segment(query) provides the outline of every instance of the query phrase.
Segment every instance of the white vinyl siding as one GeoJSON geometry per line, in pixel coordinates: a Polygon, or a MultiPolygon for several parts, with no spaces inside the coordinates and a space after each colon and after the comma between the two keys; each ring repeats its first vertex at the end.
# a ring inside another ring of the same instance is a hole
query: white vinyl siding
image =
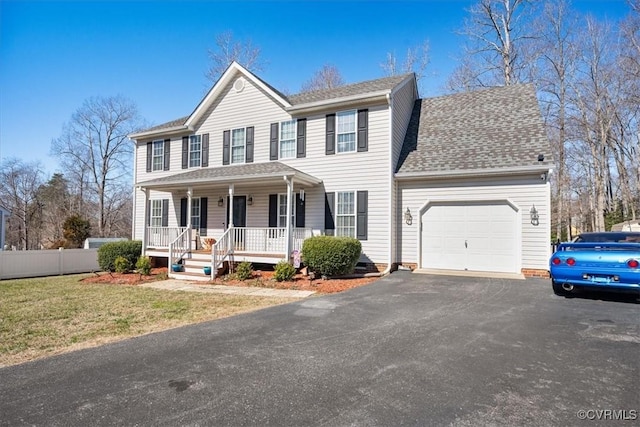
{"type": "Polygon", "coordinates": [[[245,134],[246,136],[245,128],[241,128],[239,129],[233,129],[231,133],[231,163],[245,163],[245,134]]]}
{"type": "Polygon", "coordinates": [[[280,123],[279,154],[280,159],[292,158],[296,158],[296,120],[291,120],[280,123]]]}
{"type": "Polygon", "coordinates": [[[162,226],[162,200],[151,200],[151,209],[150,222],[150,226],[154,227],[158,227],[162,226]]]}
{"type": "Polygon", "coordinates": [[[356,237],[356,209],[355,192],[351,191],[349,192],[338,192],[336,195],[336,229],[336,235],[339,236],[356,237]]]}
{"type": "Polygon", "coordinates": [[[471,181],[460,180],[421,182],[399,182],[399,193],[402,206],[397,206],[396,215],[400,215],[409,207],[414,217],[413,225],[408,225],[401,220],[398,233],[401,244],[398,248],[398,261],[408,263],[419,263],[420,211],[430,202],[461,201],[496,201],[507,200],[515,205],[517,212],[517,232],[520,245],[518,258],[521,268],[540,269],[547,269],[550,255],[550,215],[548,197],[548,183],[541,183],[539,174],[508,178],[475,178],[471,181]],[[537,226],[531,224],[529,211],[534,203],[541,217],[537,226]]]}
{"type": "Polygon", "coordinates": [[[159,140],[157,141],[153,141],[152,148],[152,171],[164,170],[164,140],[159,140]]]}
{"type": "Polygon", "coordinates": [[[337,126],[336,124],[337,134],[337,152],[340,153],[356,151],[356,119],[357,115],[355,110],[350,111],[338,112],[336,115],[337,126]]]}
{"type": "Polygon", "coordinates": [[[202,146],[201,135],[190,135],[189,152],[189,167],[201,167],[201,152],[202,146]]]}

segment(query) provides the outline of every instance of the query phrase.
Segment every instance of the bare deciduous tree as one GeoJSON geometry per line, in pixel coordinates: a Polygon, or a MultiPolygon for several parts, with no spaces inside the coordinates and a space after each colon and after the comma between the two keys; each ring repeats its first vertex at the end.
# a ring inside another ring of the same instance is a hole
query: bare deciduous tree
{"type": "Polygon", "coordinates": [[[392,76],[406,73],[415,72],[418,83],[425,75],[426,69],[430,62],[429,53],[430,48],[429,43],[426,39],[418,46],[408,48],[406,56],[402,63],[398,63],[398,59],[395,52],[389,52],[387,53],[385,62],[381,63],[380,66],[386,76],[392,76]]]}
{"type": "MultiPolygon", "coordinates": [[[[63,167],[72,172],[72,176],[87,178],[87,183],[79,183],[81,189],[86,185],[94,199],[97,211],[96,220],[99,236],[106,236],[111,233],[110,224],[112,212],[109,208],[114,199],[131,198],[130,192],[121,190],[122,184],[130,181],[133,146],[127,137],[128,134],[140,129],[141,120],[134,102],[120,96],[104,98],[98,97],[87,100],[72,116],[71,120],[65,125],[61,136],[52,142],[52,153],[59,157],[63,167]]],[[[87,199],[86,193],[82,198],[87,199]]]]}
{"type": "Polygon", "coordinates": [[[226,31],[217,35],[215,39],[215,48],[209,50],[208,54],[211,61],[211,65],[205,76],[213,83],[215,83],[231,63],[235,61],[250,71],[255,72],[259,72],[263,70],[266,65],[261,56],[261,49],[257,46],[253,45],[250,39],[239,41],[234,40],[232,31],[226,31]]]}
{"type": "Polygon", "coordinates": [[[465,48],[466,59],[462,64],[463,70],[455,71],[448,83],[449,89],[456,91],[462,89],[486,86],[509,85],[521,81],[521,74],[526,66],[526,62],[521,54],[526,47],[520,45],[533,36],[528,33],[528,7],[531,0],[483,0],[469,9],[470,17],[465,22],[464,28],[461,33],[469,38],[469,42],[465,48]]]}
{"type": "Polygon", "coordinates": [[[325,64],[320,70],[316,71],[312,77],[302,85],[301,90],[302,92],[306,92],[326,89],[330,89],[341,86],[345,84],[340,72],[337,67],[331,64],[325,64]]]}
{"type": "Polygon", "coordinates": [[[0,166],[0,204],[11,212],[8,223],[7,244],[14,244],[23,250],[34,249],[39,249],[39,239],[32,235],[39,229],[37,222],[39,210],[37,197],[39,188],[43,180],[43,172],[40,164],[36,162],[26,163],[13,157],[4,161],[0,166]]]}

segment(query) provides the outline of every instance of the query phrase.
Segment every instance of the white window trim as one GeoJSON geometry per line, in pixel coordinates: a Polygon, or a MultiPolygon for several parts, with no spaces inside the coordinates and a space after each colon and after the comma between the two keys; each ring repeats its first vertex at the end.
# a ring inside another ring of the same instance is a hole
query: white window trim
{"type": "Polygon", "coordinates": [[[202,135],[190,135],[189,139],[188,162],[188,168],[194,168],[201,167],[202,165],[202,135]],[[191,150],[192,139],[197,139],[195,138],[199,138],[200,147],[199,154],[200,152],[199,164],[197,165],[193,165],[193,167],[191,163],[192,159],[192,152],[196,152],[191,150]]]}
{"type": "Polygon", "coordinates": [[[150,205],[150,216],[149,223],[150,227],[162,227],[162,219],[163,215],[162,208],[162,203],[163,203],[162,199],[152,199],[150,205]],[[154,215],[154,211],[157,206],[154,205],[158,205],[160,214],[161,215],[157,216],[154,215]],[[154,219],[158,220],[159,225],[154,225],[154,219]]]}
{"type": "Polygon", "coordinates": [[[358,146],[358,110],[353,109],[351,110],[345,110],[336,112],[335,135],[335,153],[340,155],[341,154],[348,154],[357,152],[358,146]],[[338,138],[340,134],[338,130],[338,115],[346,113],[353,113],[355,117],[354,122],[354,149],[350,151],[339,151],[339,145],[338,138]]]}
{"type": "Polygon", "coordinates": [[[357,215],[358,209],[358,199],[356,190],[344,190],[340,191],[335,191],[334,212],[335,234],[337,236],[343,236],[352,237],[357,239],[357,235],[358,219],[357,215]],[[338,213],[338,201],[340,193],[353,193],[354,203],[353,202],[354,209],[353,214],[345,215],[340,215],[342,217],[352,216],[354,219],[354,236],[349,236],[341,234],[338,234],[338,229],[339,229],[337,220],[339,215],[338,213]]]}
{"type": "Polygon", "coordinates": [[[191,214],[190,218],[191,218],[192,229],[198,229],[203,228],[201,222],[201,212],[202,202],[200,197],[192,197],[191,200],[191,214]],[[197,199],[198,207],[198,215],[194,216],[193,212],[194,204],[194,203],[197,199]],[[194,217],[198,217],[198,227],[194,222],[194,217]]]}
{"type": "Polygon", "coordinates": [[[292,120],[287,120],[279,122],[278,143],[278,159],[289,159],[296,158],[296,154],[297,146],[296,147],[297,139],[297,119],[290,119],[292,120]],[[293,122],[294,126],[293,141],[293,145],[294,147],[292,155],[286,157],[282,156],[282,144],[283,140],[282,135],[282,125],[289,122],[293,122]]]}
{"type": "Polygon", "coordinates": [[[164,140],[156,140],[152,141],[152,165],[151,170],[152,172],[164,170],[165,144],[164,140]],[[162,148],[162,153],[158,156],[156,156],[155,151],[156,144],[159,144],[162,148]],[[160,157],[161,161],[161,164],[159,168],[154,167],[156,166],[156,165],[155,161],[156,157],[160,157]]]}
{"type": "MultiPolygon", "coordinates": [[[[287,193],[278,193],[278,212],[277,219],[278,227],[286,227],[286,222],[283,224],[281,224],[281,218],[283,218],[280,213],[281,204],[280,201],[283,196],[285,201],[287,197],[287,193]]],[[[296,197],[294,192],[292,195],[292,219],[291,217],[292,223],[292,228],[295,228],[296,220],[296,197]]],[[[286,212],[284,218],[286,220],[286,212]]]]}
{"type": "Polygon", "coordinates": [[[242,164],[246,163],[246,159],[247,137],[247,127],[241,127],[237,128],[231,129],[230,135],[229,150],[229,164],[242,164]],[[244,135],[243,142],[243,162],[233,162],[233,150],[234,146],[233,145],[234,140],[233,136],[234,132],[238,130],[243,130],[244,135]]]}

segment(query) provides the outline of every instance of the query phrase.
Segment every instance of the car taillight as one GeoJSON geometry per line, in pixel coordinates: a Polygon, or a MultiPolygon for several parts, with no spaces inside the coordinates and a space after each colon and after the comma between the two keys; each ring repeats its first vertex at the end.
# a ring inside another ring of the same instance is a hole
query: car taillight
{"type": "Polygon", "coordinates": [[[569,258],[566,260],[566,264],[570,266],[574,266],[576,262],[574,258],[569,258]]]}
{"type": "Polygon", "coordinates": [[[640,265],[639,261],[635,260],[636,259],[632,259],[627,262],[627,266],[630,268],[634,268],[634,269],[639,267],[640,265]]]}
{"type": "Polygon", "coordinates": [[[558,258],[556,257],[552,259],[552,261],[553,265],[557,265],[561,264],[561,260],[558,258]]]}

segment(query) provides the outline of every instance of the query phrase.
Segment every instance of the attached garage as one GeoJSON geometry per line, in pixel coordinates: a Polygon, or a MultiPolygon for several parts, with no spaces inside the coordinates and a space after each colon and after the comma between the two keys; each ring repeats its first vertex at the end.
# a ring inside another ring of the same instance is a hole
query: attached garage
{"type": "Polygon", "coordinates": [[[520,273],[520,246],[518,208],[506,200],[486,201],[435,202],[427,204],[421,213],[421,226],[420,239],[421,257],[420,268],[431,269],[520,273]]]}

